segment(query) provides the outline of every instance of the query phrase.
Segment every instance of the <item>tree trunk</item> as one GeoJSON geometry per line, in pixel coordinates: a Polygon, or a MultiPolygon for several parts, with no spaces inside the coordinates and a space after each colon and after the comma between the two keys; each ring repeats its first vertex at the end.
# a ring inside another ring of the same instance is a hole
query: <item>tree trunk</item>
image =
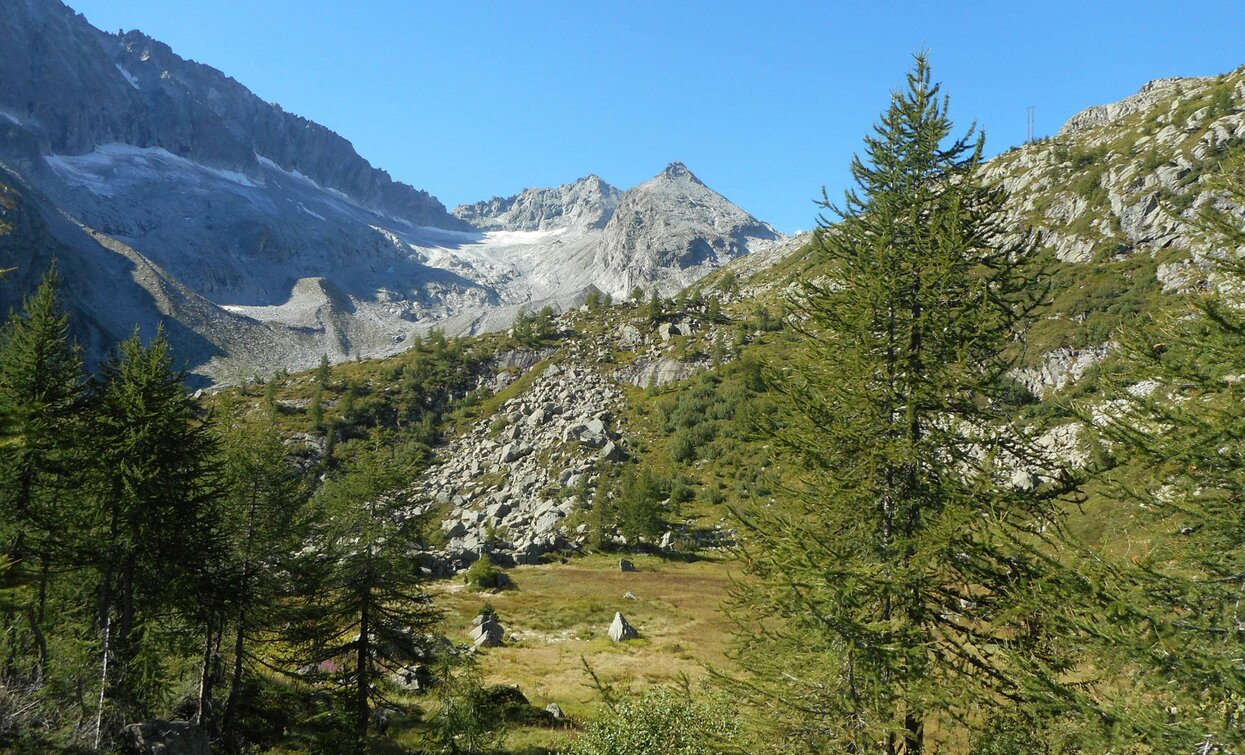
{"type": "Polygon", "coordinates": [[[238,702],[239,690],[244,670],[245,612],[241,610],[238,615],[234,641],[234,657],[229,692],[225,705],[223,716],[223,737],[227,747],[234,748],[234,732],[236,725],[236,710],[238,702]]]}
{"type": "Polygon", "coordinates": [[[210,708],[213,685],[212,681],[213,673],[213,639],[215,632],[214,621],[209,618],[206,623],[203,648],[195,723],[205,729],[210,719],[210,708]]]}
{"type": "Polygon", "coordinates": [[[912,713],[905,714],[905,725],[904,748],[905,755],[918,755],[922,752],[923,740],[923,723],[917,716],[912,713]]]}
{"type": "Polygon", "coordinates": [[[356,693],[356,731],[361,745],[366,736],[369,716],[370,667],[369,620],[369,596],[365,594],[362,603],[357,654],[356,677],[357,686],[356,693]]]}

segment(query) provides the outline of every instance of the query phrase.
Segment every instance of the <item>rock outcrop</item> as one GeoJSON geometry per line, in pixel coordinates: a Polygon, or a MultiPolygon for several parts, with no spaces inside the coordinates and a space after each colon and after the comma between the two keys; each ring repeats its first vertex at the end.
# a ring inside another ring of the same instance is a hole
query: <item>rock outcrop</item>
{"type": "Polygon", "coordinates": [[[610,639],[617,643],[639,638],[639,634],[631,624],[626,619],[621,612],[616,612],[615,616],[607,632],[610,639]]]}
{"type": "Polygon", "coordinates": [[[540,231],[562,229],[585,231],[604,228],[613,214],[622,192],[593,174],[566,185],[549,189],[526,189],[517,195],[505,198],[496,197],[488,201],[467,205],[461,205],[452,211],[455,216],[481,230],[502,231],[540,231]]]}

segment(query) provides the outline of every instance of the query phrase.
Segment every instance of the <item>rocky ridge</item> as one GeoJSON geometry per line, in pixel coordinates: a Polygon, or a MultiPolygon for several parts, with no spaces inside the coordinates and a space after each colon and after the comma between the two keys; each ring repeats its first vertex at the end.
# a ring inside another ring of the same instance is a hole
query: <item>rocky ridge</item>
{"type": "Polygon", "coordinates": [[[453,215],[481,230],[537,231],[563,229],[587,230],[604,228],[614,213],[622,192],[593,174],[572,183],[549,189],[526,189],[517,195],[504,198],[496,197],[488,201],[459,206],[452,211],[453,215]]]}
{"type": "Polygon", "coordinates": [[[48,220],[45,233],[25,237],[25,225],[13,232],[15,246],[33,248],[16,263],[30,266],[19,282],[36,277],[56,247],[72,289],[76,331],[88,334],[88,358],[98,362],[138,322],[146,334],[162,322],[190,371],[202,382],[234,382],[277,369],[305,369],[325,354],[333,361],[398,353],[411,338],[436,329],[455,335],[503,329],[524,311],[577,307],[592,287],[618,295],[640,280],[669,293],[728,258],[751,251],[751,237],[734,226],[747,215],[723,200],[697,205],[653,204],[641,220],[684,231],[667,250],[651,238],[636,256],[625,246],[611,245],[613,267],[604,267],[599,248],[624,230],[614,211],[627,195],[594,176],[554,189],[535,189],[459,209],[453,216],[430,194],[394,181],[357,155],[348,141],[326,128],[258,99],[241,84],[208,66],[183,59],[162,43],[138,32],[104,33],[57,0],[16,0],[0,5],[0,37],[13,42],[0,50],[0,179],[10,191],[20,187],[48,220]],[[98,276],[78,277],[78,272],[111,255],[109,265],[134,278],[134,286],[98,276]],[[682,263],[693,241],[715,251],[691,267],[682,263]],[[172,307],[171,289],[194,307],[172,307]],[[115,314],[89,304],[113,299],[115,314]]]}
{"type": "MultiPolygon", "coordinates": [[[[725,339],[719,325],[706,322],[691,306],[674,321],[652,324],[638,305],[616,305],[610,317],[619,321],[599,336],[570,338],[560,346],[534,351],[510,351],[499,356],[481,385],[498,394],[521,377],[525,386],[436,452],[437,461],[411,488],[414,499],[423,501],[413,513],[437,512],[444,543],[429,556],[438,573],[447,574],[464,569],[485,553],[502,566],[533,563],[554,552],[577,550],[587,543],[587,525],[570,525],[576,513],[585,511],[594,497],[604,465],[628,460],[631,430],[623,422],[626,385],[649,386],[670,384],[714,365],[699,354],[725,339]]],[[[581,310],[556,318],[558,330],[570,334],[583,325],[581,310]]],[[[737,352],[721,348],[722,358],[732,359],[737,352]]],[[[667,535],[662,544],[668,546],[673,535],[667,535]]]]}

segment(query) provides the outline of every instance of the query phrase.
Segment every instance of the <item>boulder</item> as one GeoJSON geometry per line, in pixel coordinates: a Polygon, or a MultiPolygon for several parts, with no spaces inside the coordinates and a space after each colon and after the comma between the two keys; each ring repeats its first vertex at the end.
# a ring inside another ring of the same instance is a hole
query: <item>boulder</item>
{"type": "Polygon", "coordinates": [[[608,635],[615,643],[639,638],[638,632],[627,621],[621,612],[616,612],[614,619],[608,630],[608,635]]]}
{"type": "Polygon", "coordinates": [[[510,463],[519,459],[531,453],[532,448],[518,443],[507,443],[501,450],[499,459],[501,463],[510,463]]]}
{"type": "Polygon", "coordinates": [[[558,722],[564,721],[566,718],[565,714],[558,703],[551,703],[546,706],[545,710],[553,721],[558,722]]]}
{"type": "Polygon", "coordinates": [[[473,628],[470,635],[475,648],[497,647],[503,645],[504,629],[495,616],[491,614],[483,617],[479,624],[473,628]]]}
{"type": "Polygon", "coordinates": [[[600,454],[601,459],[608,462],[620,462],[626,460],[627,456],[626,452],[617,444],[613,441],[607,441],[601,449],[600,454]]]}
{"type": "Polygon", "coordinates": [[[634,563],[629,560],[624,558],[619,560],[619,568],[620,572],[635,572],[639,571],[635,567],[634,563]]]}

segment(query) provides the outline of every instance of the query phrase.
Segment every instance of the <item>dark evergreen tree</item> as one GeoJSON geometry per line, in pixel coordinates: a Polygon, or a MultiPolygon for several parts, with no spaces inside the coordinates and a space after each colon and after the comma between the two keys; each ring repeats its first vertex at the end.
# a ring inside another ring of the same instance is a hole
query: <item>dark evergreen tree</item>
{"type": "Polygon", "coordinates": [[[313,669],[340,692],[350,717],[356,742],[362,747],[373,703],[392,702],[386,693],[388,679],[428,656],[431,639],[429,631],[441,618],[422,588],[421,558],[425,517],[413,516],[405,472],[411,463],[394,446],[373,435],[370,452],[358,454],[343,475],[326,483],[311,502],[316,516],[302,561],[297,568],[304,611],[288,639],[294,648],[287,660],[291,669],[313,669]]]}
{"type": "Polygon", "coordinates": [[[316,371],[316,385],[323,390],[329,388],[330,374],[330,366],[327,354],[322,354],[321,358],[316,371]]]}
{"type": "MultiPolygon", "coordinates": [[[[297,548],[299,512],[307,493],[297,469],[290,462],[270,412],[257,419],[246,417],[242,411],[235,409],[224,434],[222,470],[223,498],[222,535],[224,543],[223,558],[216,571],[219,576],[213,598],[213,618],[219,633],[230,632],[231,660],[228,676],[228,693],[220,719],[225,744],[238,745],[239,709],[249,673],[256,677],[261,663],[255,648],[275,636],[285,616],[276,609],[290,590],[284,575],[291,555],[297,548]]],[[[201,674],[200,711],[207,708],[212,697],[210,668],[201,674]]]]}
{"type": "Polygon", "coordinates": [[[169,345],[161,329],[146,347],[137,334],[120,345],[118,358],[104,365],[93,432],[93,500],[95,525],[82,547],[92,549],[99,576],[99,628],[103,638],[103,702],[107,701],[119,721],[153,714],[169,677],[160,667],[170,657],[168,644],[201,634],[202,595],[211,589],[212,564],[218,563],[219,490],[214,461],[217,451],[215,438],[174,367],[169,345]]]}
{"type": "Polygon", "coordinates": [[[655,324],[659,322],[664,315],[665,307],[658,291],[654,289],[651,295],[648,306],[647,314],[651,323],[655,324]]]}
{"type": "Polygon", "coordinates": [[[7,569],[4,579],[11,589],[22,588],[23,598],[4,609],[5,671],[12,673],[27,660],[34,662],[26,670],[41,676],[48,650],[43,626],[50,570],[58,553],[65,556],[65,534],[81,480],[82,436],[86,381],[81,354],[68,340],[68,317],[60,311],[57,293],[59,278],[53,266],[34,294],[25,299],[22,313],[12,313],[0,333],[0,441],[0,526],[7,569]],[[20,631],[16,622],[24,622],[27,631],[20,631]]]}
{"type": "Polygon", "coordinates": [[[1016,465],[1053,466],[1034,450],[1025,428],[1009,425],[1000,397],[1011,362],[1008,349],[1035,302],[1030,249],[1003,241],[1003,191],[982,184],[983,138],[957,137],[925,58],[920,55],[903,91],[897,92],[851,167],[858,188],[847,193],[842,210],[825,201],[840,221],[831,227],[824,219],[816,236],[817,250],[832,270],[829,281],[806,283],[793,308],[804,346],[771,379],[785,410],[774,431],[790,467],[804,471],[774,505],[767,498],[737,512],[745,533],[747,569],[753,577],[736,596],[739,658],[750,675],[739,687],[800,747],[813,751],[913,753],[931,750],[1001,712],[1017,710],[1037,721],[1073,708],[1073,693],[1057,682],[1067,661],[1051,638],[1062,591],[1078,583],[1046,556],[1050,541],[1059,531],[1055,481],[1035,488],[1010,484],[1016,465]]]}

